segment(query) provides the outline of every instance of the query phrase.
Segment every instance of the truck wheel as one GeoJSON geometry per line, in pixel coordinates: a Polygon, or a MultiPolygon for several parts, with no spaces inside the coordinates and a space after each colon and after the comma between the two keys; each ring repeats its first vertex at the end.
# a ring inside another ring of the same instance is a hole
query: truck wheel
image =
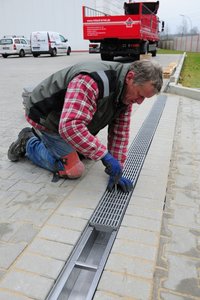
{"type": "Polygon", "coordinates": [[[113,61],[114,56],[107,54],[101,54],[101,59],[105,61],[113,61]]]}
{"type": "Polygon", "coordinates": [[[25,54],[24,50],[20,50],[19,55],[19,57],[24,57],[25,55],[25,54]]]}
{"type": "Polygon", "coordinates": [[[149,42],[147,41],[145,42],[141,45],[140,52],[140,53],[145,55],[146,54],[148,53],[149,46],[149,42]]]}
{"type": "Polygon", "coordinates": [[[51,52],[51,56],[53,57],[57,55],[57,52],[55,48],[53,48],[51,52]]]}

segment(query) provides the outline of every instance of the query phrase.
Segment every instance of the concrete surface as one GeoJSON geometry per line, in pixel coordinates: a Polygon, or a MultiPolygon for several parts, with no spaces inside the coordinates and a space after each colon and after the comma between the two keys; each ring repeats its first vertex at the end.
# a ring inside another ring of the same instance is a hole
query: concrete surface
{"type": "MultiPolygon", "coordinates": [[[[151,300],[200,300],[200,201],[199,197],[200,183],[200,101],[175,94],[167,93],[167,102],[156,132],[118,234],[97,289],[94,300],[111,300],[151,300]]],[[[73,54],[69,57],[59,57],[53,58],[45,57],[36,59],[28,56],[23,59],[16,58],[0,59],[1,138],[0,165],[1,190],[0,195],[0,300],[44,300],[68,257],[93,211],[105,190],[107,179],[103,166],[100,162],[85,161],[86,173],[84,177],[76,181],[60,180],[56,183],[51,182],[52,174],[35,166],[26,160],[15,163],[8,162],[7,151],[10,144],[16,137],[20,129],[28,124],[24,121],[21,93],[24,86],[38,82],[55,71],[75,62],[88,59],[92,60],[99,59],[97,55],[73,54]]],[[[156,99],[154,96],[139,106],[134,107],[131,125],[131,143],[156,99]]],[[[162,63],[163,67],[170,62],[182,63],[182,56],[160,56],[154,58],[162,63]]],[[[102,131],[99,137],[106,143],[106,131],[102,131]]],[[[165,80],[163,91],[169,83],[165,80]]]]}

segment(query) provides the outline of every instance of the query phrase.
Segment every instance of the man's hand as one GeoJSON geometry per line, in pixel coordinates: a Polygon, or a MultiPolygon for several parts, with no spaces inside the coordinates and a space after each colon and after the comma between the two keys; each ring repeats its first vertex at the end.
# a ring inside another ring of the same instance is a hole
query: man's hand
{"type": "Polygon", "coordinates": [[[122,191],[126,193],[130,192],[133,188],[133,183],[129,179],[122,177],[122,169],[119,162],[109,153],[108,153],[102,158],[102,162],[106,168],[105,171],[110,176],[107,188],[110,192],[112,190],[115,185],[117,185],[122,191]]]}
{"type": "Polygon", "coordinates": [[[118,183],[114,183],[116,182],[114,181],[112,176],[110,176],[107,188],[109,190],[107,191],[112,191],[113,187],[117,184],[117,185],[123,192],[128,193],[133,189],[133,182],[130,180],[124,177],[121,177],[118,182],[118,183]]]}
{"type": "Polygon", "coordinates": [[[118,160],[113,157],[110,153],[108,153],[101,159],[104,166],[106,167],[105,172],[112,177],[115,183],[117,184],[122,175],[122,169],[120,164],[118,160]]]}

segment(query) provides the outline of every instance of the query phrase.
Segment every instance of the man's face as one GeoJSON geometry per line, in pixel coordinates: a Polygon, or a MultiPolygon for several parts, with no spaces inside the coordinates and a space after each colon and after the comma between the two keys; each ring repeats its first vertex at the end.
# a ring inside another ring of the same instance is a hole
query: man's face
{"type": "Polygon", "coordinates": [[[151,81],[148,81],[141,85],[135,84],[134,81],[134,74],[132,71],[127,74],[126,81],[125,93],[124,94],[123,103],[127,105],[135,103],[140,104],[144,101],[145,98],[149,98],[156,94],[155,89],[151,81]]]}

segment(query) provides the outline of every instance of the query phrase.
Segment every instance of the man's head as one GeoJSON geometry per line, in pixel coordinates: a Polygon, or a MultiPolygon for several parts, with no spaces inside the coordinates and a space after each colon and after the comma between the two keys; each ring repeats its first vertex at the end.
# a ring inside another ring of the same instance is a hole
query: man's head
{"type": "Polygon", "coordinates": [[[141,104],[145,98],[149,98],[156,94],[160,92],[163,82],[162,73],[162,69],[160,65],[154,62],[147,60],[142,60],[140,61],[136,61],[131,64],[128,72],[125,79],[125,92],[123,102],[125,104],[136,103],[141,104]]]}

